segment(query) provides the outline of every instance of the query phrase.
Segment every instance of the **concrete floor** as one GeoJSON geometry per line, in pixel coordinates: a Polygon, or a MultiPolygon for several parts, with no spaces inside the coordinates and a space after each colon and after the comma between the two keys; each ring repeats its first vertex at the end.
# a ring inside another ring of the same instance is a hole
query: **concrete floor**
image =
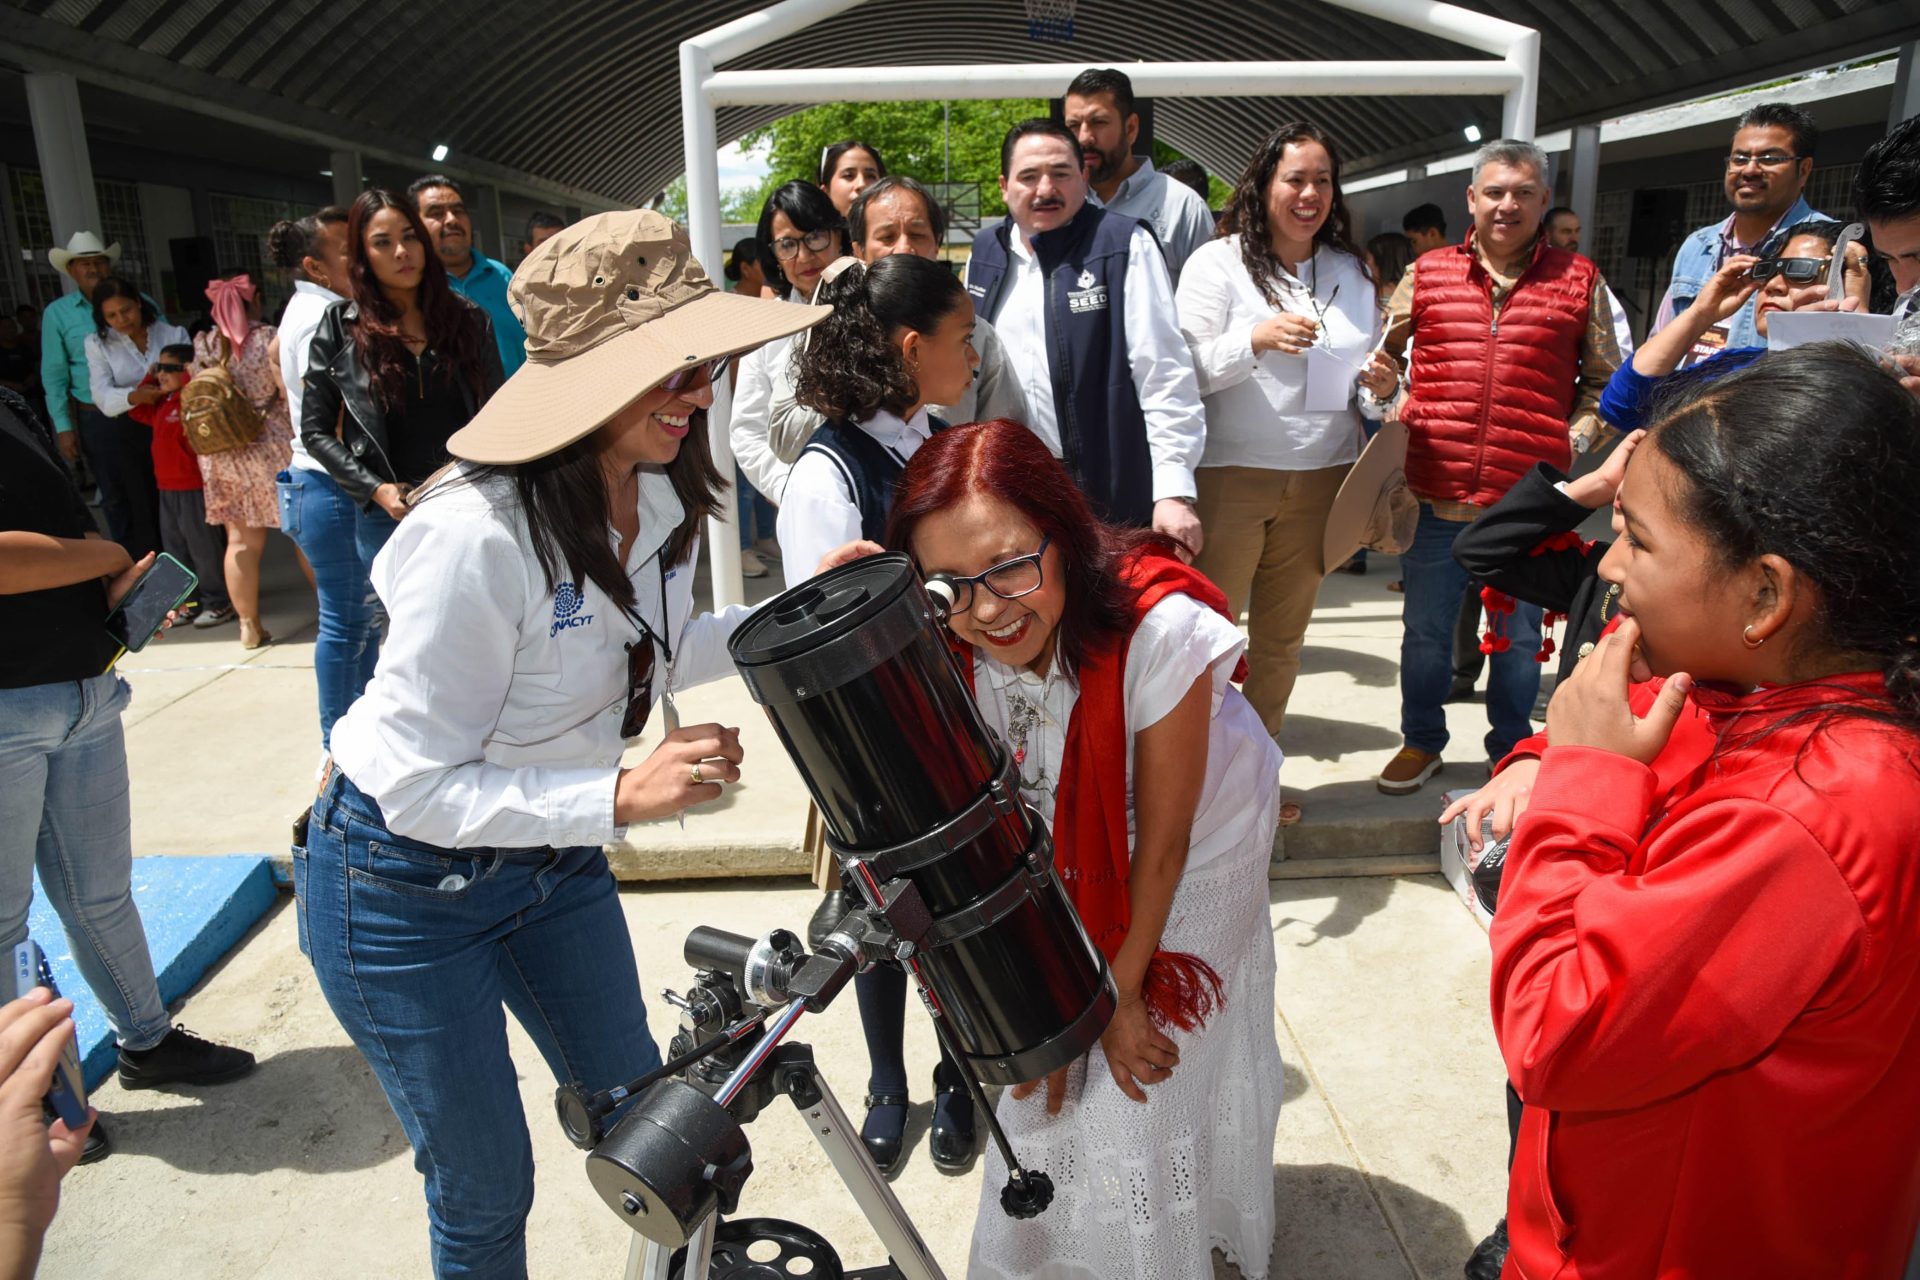
{"type": "MultiPolygon", "coordinates": [[[[1437,876],[1275,880],[1270,907],[1280,959],[1274,1011],[1286,1070],[1273,1185],[1280,1218],[1270,1274],[1314,1280],[1451,1276],[1503,1207],[1505,1150],[1502,1073],[1488,1018],[1486,934],[1437,876]]],[[[41,1270],[46,1277],[146,1277],[169,1270],[205,1280],[316,1276],[413,1277],[428,1273],[424,1210],[407,1146],[368,1071],[333,1019],[296,944],[293,904],[285,900],[182,1005],[180,1019],[199,1033],[249,1047],[263,1059],[255,1076],[218,1090],[126,1094],[110,1083],[95,1100],[112,1118],[117,1154],[70,1177],[41,1270]]],[[[127,719],[137,854],[275,852],[309,795],[315,763],[311,604],[277,539],[269,565],[268,624],[282,643],[248,654],[230,629],[177,635],[122,664],[136,694],[127,719]]],[[[1370,577],[1330,582],[1309,645],[1299,743],[1289,742],[1291,778],[1311,773],[1315,739],[1360,782],[1392,749],[1388,646],[1398,610],[1383,562],[1370,577]]],[[[513,1028],[538,1166],[539,1192],[529,1232],[534,1277],[617,1276],[631,1237],[587,1186],[580,1160],[551,1121],[551,1082],[530,1043],[513,1028]]],[[[658,990],[685,985],[681,940],[703,922],[745,933],[803,924],[816,896],[800,879],[673,879],[628,885],[622,896],[660,1034],[658,990]]],[[[880,1261],[880,1251],[820,1152],[782,1103],[752,1125],[757,1167],[742,1212],[790,1217],[824,1232],[855,1267],[880,1261]]],[[[691,872],[712,874],[715,848],[780,844],[798,788],[776,747],[748,745],[755,772],[719,814],[697,814],[638,843],[691,872]]],[[[944,1265],[961,1274],[979,1175],[945,1178],[920,1148],[894,1186],[944,1265]]],[[[851,999],[800,1025],[845,1104],[857,1114],[865,1068],[851,999]]],[[[924,1095],[934,1059],[930,1033],[908,1035],[913,1080],[924,1095]]],[[[755,728],[743,692],[719,685],[713,711],[755,728]]],[[[1477,742],[1479,707],[1449,708],[1464,741],[1477,742]]],[[[1415,817],[1437,809],[1437,791],[1399,803],[1415,817]]],[[[913,1133],[925,1132],[925,1102],[914,1109],[913,1133]]],[[[1445,781],[1468,786],[1472,770],[1459,767],[1445,781]]]]}

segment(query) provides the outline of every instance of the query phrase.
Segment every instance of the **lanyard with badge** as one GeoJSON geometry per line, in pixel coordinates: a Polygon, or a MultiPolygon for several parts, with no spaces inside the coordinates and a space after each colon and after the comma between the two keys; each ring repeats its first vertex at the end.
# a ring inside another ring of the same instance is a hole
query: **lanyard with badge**
{"type": "MultiPolygon", "coordinates": [[[[662,621],[658,632],[634,608],[624,604],[618,606],[639,633],[639,639],[626,645],[628,661],[627,696],[621,726],[621,738],[625,740],[638,736],[645,728],[651,712],[653,685],[657,667],[655,645],[659,647],[667,668],[666,684],[659,697],[665,713],[666,732],[671,733],[681,727],[672,687],[673,648],[667,633],[670,628],[666,583],[667,575],[663,552],[653,556],[658,571],[662,621]]],[[[683,830],[685,819],[682,811],[677,817],[683,830]]]]}

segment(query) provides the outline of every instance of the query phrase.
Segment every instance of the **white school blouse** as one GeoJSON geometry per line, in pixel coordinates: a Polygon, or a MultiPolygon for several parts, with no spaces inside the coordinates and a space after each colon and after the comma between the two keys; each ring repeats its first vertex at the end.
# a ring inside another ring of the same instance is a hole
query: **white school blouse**
{"type": "MultiPolygon", "coordinates": [[[[821,560],[830,552],[862,537],[862,515],[845,471],[832,458],[819,451],[804,452],[791,466],[777,520],[777,534],[786,586],[791,588],[815,576],[821,560]]],[[[922,407],[907,421],[883,409],[868,421],[855,424],[893,454],[904,466],[932,434],[928,409],[922,407]]]]}
{"type": "MultiPolygon", "coordinates": [[[[1129,646],[1124,682],[1129,839],[1135,834],[1134,737],[1178,706],[1203,673],[1212,672],[1212,700],[1205,778],[1194,821],[1185,869],[1197,868],[1253,839],[1270,838],[1262,823],[1267,798],[1278,789],[1282,754],[1245,697],[1230,682],[1248,640],[1228,619],[1189,596],[1175,593],[1160,600],[1140,619],[1129,646]]],[[[1053,671],[1045,681],[1024,669],[1003,665],[982,650],[975,650],[975,696],[986,721],[1012,750],[1012,690],[1017,689],[1042,708],[1043,720],[1028,733],[1021,791],[1052,829],[1067,728],[1078,696],[1078,685],[1053,671]]]]}

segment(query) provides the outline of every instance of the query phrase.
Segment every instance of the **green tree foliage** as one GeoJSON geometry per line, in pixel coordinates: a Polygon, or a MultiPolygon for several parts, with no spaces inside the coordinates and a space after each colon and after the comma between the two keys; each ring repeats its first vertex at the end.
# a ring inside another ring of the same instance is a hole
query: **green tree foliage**
{"type": "Polygon", "coordinates": [[[942,182],[946,175],[945,141],[950,136],[952,181],[980,183],[983,217],[994,218],[1006,212],[998,188],[1000,145],[1008,129],[1021,120],[1048,113],[1044,99],[952,101],[950,135],[944,130],[942,102],[828,103],[796,113],[746,136],[745,145],[767,150],[770,166],[769,176],[750,201],[756,212],[767,195],[784,182],[796,179],[816,181],[822,150],[836,141],[858,138],[879,149],[890,170],[928,182],[942,182]]]}
{"type": "MultiPolygon", "coordinates": [[[[929,183],[943,182],[948,171],[946,145],[950,140],[952,181],[980,183],[982,217],[991,220],[1006,213],[998,187],[1000,146],[1008,129],[1021,120],[1048,114],[1045,99],[951,101],[950,131],[944,126],[942,102],[832,103],[800,111],[745,136],[743,146],[767,153],[770,171],[759,187],[739,186],[722,192],[722,220],[731,223],[754,223],[768,194],[789,180],[816,181],[822,152],[829,144],[855,137],[879,149],[891,172],[903,173],[929,183]]],[[[660,208],[675,220],[686,221],[686,184],[683,176],[669,185],[660,208]]],[[[1233,175],[1210,175],[1211,206],[1220,209],[1231,194],[1233,175]]],[[[1158,140],[1152,149],[1156,166],[1163,167],[1182,153],[1158,140]]]]}

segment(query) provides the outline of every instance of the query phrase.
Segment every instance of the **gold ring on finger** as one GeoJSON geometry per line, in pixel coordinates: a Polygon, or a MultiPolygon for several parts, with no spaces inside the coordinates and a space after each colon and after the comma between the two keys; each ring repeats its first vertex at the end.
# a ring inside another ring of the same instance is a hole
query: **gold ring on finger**
{"type": "Polygon", "coordinates": [[[701,785],[705,780],[702,771],[700,763],[696,762],[691,766],[691,780],[694,785],[701,785]]]}

